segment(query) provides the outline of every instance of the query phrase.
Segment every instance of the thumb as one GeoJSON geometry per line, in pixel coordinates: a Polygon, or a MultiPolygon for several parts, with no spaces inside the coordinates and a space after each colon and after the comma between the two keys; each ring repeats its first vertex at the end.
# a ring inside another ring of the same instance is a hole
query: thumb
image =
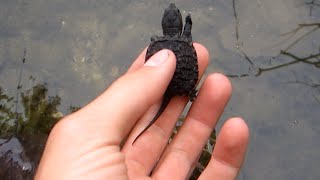
{"type": "MultiPolygon", "coordinates": [[[[168,50],[161,50],[150,58],[140,69],[127,73],[114,82],[106,91],[80,111],[78,111],[78,115],[83,118],[77,118],[84,126],[85,128],[89,128],[97,135],[101,137],[107,138],[114,143],[120,144],[121,142],[130,131],[137,121],[149,107],[161,99],[174,73],[176,64],[176,59],[174,53],[168,50]]],[[[140,54],[139,58],[144,58],[140,54]]],[[[142,59],[137,59],[138,61],[142,59]]]]}

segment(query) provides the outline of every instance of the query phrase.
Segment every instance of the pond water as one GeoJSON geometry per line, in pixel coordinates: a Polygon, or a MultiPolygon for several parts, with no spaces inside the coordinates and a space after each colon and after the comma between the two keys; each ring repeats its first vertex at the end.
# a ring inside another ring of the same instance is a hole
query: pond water
{"type": "MultiPolygon", "coordinates": [[[[320,179],[320,173],[320,43],[320,0],[193,0],[176,0],[175,3],[184,16],[190,11],[194,22],[193,31],[193,40],[207,46],[211,56],[211,62],[205,74],[219,72],[228,75],[233,85],[233,95],[221,119],[217,132],[226,118],[234,116],[244,117],[251,131],[250,143],[245,163],[239,175],[239,180],[252,179],[320,179]]],[[[155,34],[161,35],[160,21],[163,11],[171,1],[161,0],[157,1],[137,0],[100,1],[94,0],[53,0],[49,1],[35,0],[24,1],[20,0],[0,0],[0,92],[1,117],[6,113],[7,119],[1,118],[1,123],[5,120],[12,125],[17,117],[41,120],[45,119],[26,110],[32,100],[41,104],[33,106],[38,109],[44,106],[53,122],[74,109],[85,105],[106,89],[109,84],[124,73],[138,54],[149,44],[150,37],[155,34]],[[34,95],[41,98],[36,101],[34,95]]],[[[41,126],[39,131],[23,125],[25,137],[18,139],[12,136],[3,136],[0,142],[0,160],[3,165],[0,175],[4,178],[14,179],[9,173],[20,174],[15,179],[30,177],[39,157],[34,154],[41,153],[48,129],[41,126]],[[9,163],[18,163],[18,167],[10,168],[9,163]]]]}

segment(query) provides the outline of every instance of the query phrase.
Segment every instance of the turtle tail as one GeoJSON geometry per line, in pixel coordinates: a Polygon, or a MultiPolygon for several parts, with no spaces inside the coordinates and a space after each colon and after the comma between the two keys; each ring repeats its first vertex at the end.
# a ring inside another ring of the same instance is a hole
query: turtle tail
{"type": "Polygon", "coordinates": [[[138,138],[150,127],[154,124],[154,122],[158,119],[169,103],[170,101],[172,99],[166,96],[164,96],[164,98],[157,113],[152,120],[142,131],[134,140],[132,143],[132,146],[138,138]]]}

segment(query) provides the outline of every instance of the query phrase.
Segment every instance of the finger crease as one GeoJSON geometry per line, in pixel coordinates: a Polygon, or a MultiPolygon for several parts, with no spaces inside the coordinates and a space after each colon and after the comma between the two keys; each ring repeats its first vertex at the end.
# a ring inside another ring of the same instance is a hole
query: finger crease
{"type": "Polygon", "coordinates": [[[176,153],[182,156],[182,157],[186,157],[185,158],[188,162],[190,167],[193,163],[193,161],[188,157],[191,157],[191,155],[186,151],[180,148],[172,148],[171,152],[172,154],[176,153]]]}
{"type": "MultiPolygon", "coordinates": [[[[134,167],[138,166],[140,170],[146,170],[147,168],[143,165],[144,164],[135,159],[128,159],[128,163],[130,163],[130,166],[136,166],[134,167]]],[[[136,167],[135,169],[137,169],[136,167]]]]}
{"type": "Polygon", "coordinates": [[[212,156],[212,159],[221,164],[233,169],[237,171],[241,168],[239,168],[233,166],[229,163],[221,159],[214,156],[212,156]]]}
{"type": "Polygon", "coordinates": [[[188,121],[192,122],[193,121],[202,125],[206,128],[211,131],[212,129],[212,127],[208,125],[208,124],[201,120],[197,118],[192,117],[188,117],[188,121]]]}
{"type": "Polygon", "coordinates": [[[159,135],[161,139],[165,139],[166,137],[166,130],[160,126],[155,123],[154,125],[153,125],[155,129],[153,130],[155,131],[157,135],[159,135]]]}

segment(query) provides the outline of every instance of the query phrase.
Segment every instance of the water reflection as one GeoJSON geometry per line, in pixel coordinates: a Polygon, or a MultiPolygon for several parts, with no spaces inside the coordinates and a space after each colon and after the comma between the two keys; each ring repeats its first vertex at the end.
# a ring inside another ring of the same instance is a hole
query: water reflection
{"type": "Polygon", "coordinates": [[[61,99],[57,96],[48,96],[47,94],[48,90],[45,84],[37,84],[32,87],[33,88],[20,93],[21,102],[13,102],[13,98],[3,93],[1,86],[0,89],[0,101],[1,105],[0,112],[0,137],[2,142],[0,146],[1,167],[0,177],[7,179],[26,179],[26,177],[32,178],[33,171],[36,167],[43,149],[46,138],[52,127],[63,115],[57,109],[61,99]],[[23,112],[17,112],[15,107],[16,107],[18,103],[22,105],[23,109],[23,112]]]}
{"type": "MultiPolygon", "coordinates": [[[[37,166],[44,148],[45,142],[50,131],[56,122],[63,117],[62,113],[58,111],[58,107],[62,99],[58,96],[48,96],[48,88],[46,83],[35,83],[30,89],[22,90],[22,84],[21,80],[23,75],[23,71],[26,61],[26,50],[25,48],[19,72],[15,98],[9,95],[4,92],[2,87],[0,85],[0,138],[1,142],[0,147],[0,157],[1,165],[0,177],[4,179],[32,179],[35,170],[37,166]]],[[[70,106],[70,111],[75,111],[80,108],[74,106],[70,106]]],[[[35,78],[30,75],[29,80],[34,83],[35,78]]]]}
{"type": "MultiPolygon", "coordinates": [[[[320,30],[320,23],[306,23],[298,24],[298,27],[294,29],[289,32],[282,34],[282,36],[290,36],[285,40],[287,41],[295,35],[300,31],[304,30],[306,28],[312,28],[312,29],[304,33],[298,37],[290,44],[283,50],[280,50],[278,56],[270,57],[270,61],[274,61],[275,59],[282,58],[279,56],[285,56],[289,57],[293,59],[293,61],[286,62],[282,63],[278,63],[277,65],[271,65],[268,67],[258,67],[253,61],[245,52],[242,48],[243,44],[239,45],[241,43],[239,39],[239,21],[237,13],[236,4],[236,0],[232,0],[234,18],[235,20],[235,25],[236,47],[243,56],[245,60],[249,63],[250,67],[248,73],[236,74],[227,74],[227,76],[232,78],[236,77],[239,78],[246,77],[251,75],[256,76],[260,76],[262,73],[286,67],[300,62],[308,64],[313,65],[318,68],[320,67],[320,43],[319,46],[319,52],[315,54],[311,54],[305,57],[299,57],[289,52],[295,46],[310,35],[310,34],[320,30]]],[[[312,11],[314,6],[320,6],[319,4],[313,0],[305,4],[310,5],[310,16],[312,15],[312,11]]]]}

